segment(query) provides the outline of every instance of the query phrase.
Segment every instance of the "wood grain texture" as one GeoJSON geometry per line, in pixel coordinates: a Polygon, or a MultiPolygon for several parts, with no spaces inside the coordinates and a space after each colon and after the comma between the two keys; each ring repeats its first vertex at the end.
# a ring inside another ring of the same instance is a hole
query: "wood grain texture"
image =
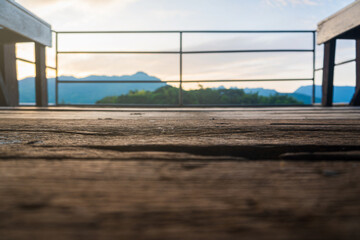
{"type": "Polygon", "coordinates": [[[180,110],[152,109],[122,109],[84,110],[67,109],[34,111],[30,109],[1,110],[0,115],[0,234],[2,240],[43,239],[95,239],[323,239],[359,239],[360,232],[360,108],[336,108],[244,109],[184,109],[180,110]]]}

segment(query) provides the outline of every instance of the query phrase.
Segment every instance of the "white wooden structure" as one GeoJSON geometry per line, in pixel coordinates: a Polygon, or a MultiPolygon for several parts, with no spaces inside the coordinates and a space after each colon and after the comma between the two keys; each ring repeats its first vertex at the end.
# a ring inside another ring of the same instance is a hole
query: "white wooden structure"
{"type": "Polygon", "coordinates": [[[16,69],[16,65],[15,44],[19,42],[35,42],[36,70],[36,104],[39,106],[47,106],[47,83],[45,71],[46,70],[45,61],[45,46],[51,46],[52,36],[51,26],[47,23],[36,16],[17,3],[12,0],[0,0],[0,105],[7,106],[17,106],[19,101],[16,69]]]}
{"type": "Polygon", "coordinates": [[[317,33],[318,31],[317,42],[319,44],[324,44],[324,56],[323,75],[322,104],[325,106],[331,106],[333,99],[333,84],[335,60],[336,39],[352,39],[356,40],[356,90],[351,102],[350,105],[360,105],[360,1],[358,0],[329,17],[318,24],[317,33]]]}

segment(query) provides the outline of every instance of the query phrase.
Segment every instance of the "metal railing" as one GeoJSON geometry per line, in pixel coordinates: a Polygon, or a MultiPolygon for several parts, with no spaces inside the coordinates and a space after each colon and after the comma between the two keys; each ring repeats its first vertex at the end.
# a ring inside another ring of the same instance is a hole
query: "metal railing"
{"type": "MultiPolygon", "coordinates": [[[[36,65],[36,62],[34,61],[19,57],[16,57],[16,60],[22,62],[33,65],[36,65]]],[[[57,68],[59,67],[55,66],[56,67],[46,65],[45,68],[48,69],[52,70],[56,72],[57,72],[57,68]]],[[[52,33],[55,33],[55,31],[52,31],[52,33]]]]}
{"type": "MultiPolygon", "coordinates": [[[[272,30],[260,31],[62,31],[56,32],[54,30],[56,42],[55,47],[56,52],[55,67],[48,67],[56,71],[55,84],[55,105],[80,105],[78,104],[59,104],[59,84],[64,84],[79,83],[83,84],[90,83],[130,83],[134,84],[147,83],[179,83],[179,97],[178,104],[173,106],[184,106],[183,95],[183,83],[205,83],[228,82],[269,82],[292,81],[312,81],[312,103],[315,103],[315,83],[316,35],[316,31],[302,30],[292,30],[286,31],[272,30]],[[216,79],[189,80],[183,81],[183,55],[210,54],[221,54],[244,53],[279,53],[281,52],[296,52],[294,53],[307,52],[312,53],[312,78],[279,78],[257,79],[216,79]],[[179,80],[173,80],[155,81],[141,80],[83,80],[79,81],[67,80],[59,80],[59,55],[63,55],[65,54],[160,54],[168,54],[179,55],[179,80]],[[244,34],[294,34],[303,33],[312,35],[312,47],[308,49],[261,49],[239,50],[240,49],[230,50],[202,51],[183,51],[183,35],[188,34],[195,34],[207,34],[211,33],[220,34],[227,34],[231,33],[244,34]],[[179,38],[179,51],[60,51],[59,48],[60,44],[59,39],[59,35],[84,34],[145,34],[178,34],[179,38]]],[[[147,106],[157,106],[152,103],[147,106]]],[[[23,61],[25,59],[17,59],[23,61]]],[[[117,104],[118,106],[122,106],[121,104],[117,104]]]]}
{"type": "MultiPolygon", "coordinates": [[[[348,60],[347,60],[337,63],[334,64],[334,66],[338,66],[354,62],[357,60],[355,59],[350,59],[348,60]]],[[[315,72],[319,71],[322,71],[323,69],[323,67],[319,68],[317,68],[316,67],[315,72]]]]}
{"type": "MultiPolygon", "coordinates": [[[[348,60],[342,61],[334,64],[335,67],[338,66],[344,65],[349,63],[356,62],[356,59],[350,59],[348,60]]],[[[322,71],[323,69],[323,67],[319,68],[315,68],[314,71],[315,72],[322,71]]]]}
{"type": "MultiPolygon", "coordinates": [[[[27,63],[34,65],[36,65],[36,63],[37,62],[26,59],[17,57],[16,60],[27,63]]],[[[47,69],[50,69],[56,71],[57,68],[55,67],[50,66],[46,66],[47,69]]]]}

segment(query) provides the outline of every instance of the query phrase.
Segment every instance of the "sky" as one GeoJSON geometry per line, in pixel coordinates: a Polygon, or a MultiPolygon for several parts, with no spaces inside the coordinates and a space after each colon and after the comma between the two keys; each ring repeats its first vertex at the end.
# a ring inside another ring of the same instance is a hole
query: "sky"
{"type": "MultiPolygon", "coordinates": [[[[353,0],[181,0],[16,0],[22,5],[52,25],[54,31],[81,31],[128,30],[315,30],[318,22],[353,2],[353,0]]],[[[183,59],[183,81],[198,79],[296,78],[312,78],[312,53],[247,53],[245,54],[222,54],[186,55],[183,59]]],[[[179,80],[179,55],[60,55],[59,60],[59,75],[70,75],[81,77],[92,75],[129,75],[142,71],[165,80],[179,80]]],[[[312,34],[184,34],[183,39],[183,51],[251,49],[294,48],[310,49],[312,45],[312,34]]],[[[59,49],[63,51],[79,50],[90,51],[146,51],[179,50],[179,34],[165,34],[105,35],[59,35],[59,49]]],[[[267,83],[239,83],[217,84],[227,87],[260,87],[276,89],[281,92],[290,92],[302,85],[312,84],[311,82],[267,83]]],[[[355,85],[354,64],[336,68],[335,85],[355,85]]],[[[337,53],[337,61],[354,58],[354,41],[339,41],[337,53]]],[[[19,44],[17,54],[21,57],[33,59],[33,46],[29,44],[19,44]]],[[[18,63],[19,79],[33,75],[33,67],[23,63],[18,63]]],[[[322,46],[317,46],[317,68],[322,66],[322,46]]],[[[48,49],[48,65],[54,65],[54,49],[48,49]]],[[[316,83],[321,84],[321,71],[316,75],[316,83]]],[[[185,84],[185,88],[196,88],[195,84],[185,84]]],[[[215,84],[202,84],[206,87],[215,87],[215,84]]],[[[50,69],[47,75],[51,78],[54,74],[50,69]]]]}

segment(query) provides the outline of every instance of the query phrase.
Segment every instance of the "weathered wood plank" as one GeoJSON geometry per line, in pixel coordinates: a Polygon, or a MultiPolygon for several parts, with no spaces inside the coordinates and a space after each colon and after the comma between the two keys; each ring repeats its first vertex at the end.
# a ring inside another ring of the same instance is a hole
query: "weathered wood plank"
{"type": "Polygon", "coordinates": [[[19,102],[19,94],[17,77],[16,62],[15,44],[2,44],[4,45],[0,45],[0,67],[2,74],[4,85],[5,90],[7,93],[7,97],[6,106],[17,106],[19,102]]]}
{"type": "Polygon", "coordinates": [[[317,42],[318,44],[322,44],[332,39],[337,37],[342,34],[359,26],[360,24],[360,1],[357,1],[352,4],[348,6],[329,17],[318,24],[318,28],[317,33],[318,31],[317,42]]]}
{"type": "Polygon", "coordinates": [[[51,26],[15,2],[10,0],[0,0],[0,24],[3,28],[8,29],[23,37],[27,38],[29,41],[33,41],[47,46],[51,46],[52,33],[51,32],[51,26]]]}
{"type": "Polygon", "coordinates": [[[5,111],[1,111],[0,127],[0,239],[8,240],[48,239],[54,240],[145,239],[197,239],[201,240],[236,239],[248,240],[359,239],[360,233],[360,151],[360,108],[340,107],[335,109],[315,108],[271,109],[267,108],[220,110],[207,109],[187,110],[142,109],[133,110],[115,109],[54,111],[44,117],[47,111],[12,111],[12,115],[22,119],[4,119],[5,111]],[[293,120],[297,114],[305,115],[307,119],[293,120]],[[326,120],[326,115],[337,116],[338,120],[326,120]],[[67,119],[61,119],[56,113],[68,114],[67,119]],[[34,113],[45,118],[29,119],[34,113]],[[272,115],[268,120],[262,120],[263,114],[272,115]],[[348,120],[351,114],[358,115],[356,120],[348,120]],[[353,156],[353,161],[343,161],[346,156],[353,156]],[[309,116],[303,113],[307,109],[313,109],[309,116]],[[247,121],[241,117],[255,114],[247,121]],[[242,115],[231,115],[235,112],[242,115]]]}
{"type": "Polygon", "coordinates": [[[48,90],[47,86],[46,69],[46,57],[45,50],[46,52],[45,46],[37,43],[35,45],[36,71],[35,83],[36,95],[36,105],[39,106],[48,106],[48,90]]]}
{"type": "Polygon", "coordinates": [[[333,82],[334,76],[335,58],[336,40],[334,39],[327,42],[325,43],[324,48],[324,56],[323,73],[322,94],[322,105],[325,106],[332,106],[333,100],[333,82]]]}

